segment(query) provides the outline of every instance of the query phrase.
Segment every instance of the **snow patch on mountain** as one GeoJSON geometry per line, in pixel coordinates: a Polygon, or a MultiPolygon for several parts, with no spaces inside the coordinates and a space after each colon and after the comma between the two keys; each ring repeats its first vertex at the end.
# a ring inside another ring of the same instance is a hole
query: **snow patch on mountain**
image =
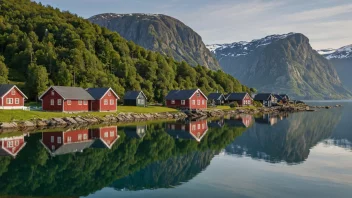
{"type": "Polygon", "coordinates": [[[352,58],[352,43],[351,45],[345,46],[336,50],[335,52],[331,54],[326,57],[328,59],[341,59],[352,58]]]}

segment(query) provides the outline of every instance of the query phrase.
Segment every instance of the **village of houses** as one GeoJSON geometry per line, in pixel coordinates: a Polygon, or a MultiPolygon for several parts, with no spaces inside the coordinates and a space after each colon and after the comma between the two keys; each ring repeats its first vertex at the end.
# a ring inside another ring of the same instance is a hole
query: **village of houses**
{"type": "MultiPolygon", "coordinates": [[[[117,111],[118,101],[121,98],[110,88],[92,88],[84,89],[80,87],[50,86],[39,98],[41,105],[41,110],[51,112],[112,112],[117,111]]],[[[258,93],[252,96],[248,93],[211,93],[207,96],[199,89],[193,89],[189,90],[173,90],[168,93],[165,98],[165,106],[171,108],[182,110],[189,110],[193,111],[204,110],[210,107],[222,106],[224,105],[238,107],[253,106],[255,101],[265,107],[271,107],[276,105],[289,103],[290,98],[287,94],[258,93]]],[[[3,84],[0,87],[0,109],[5,110],[28,109],[25,105],[25,101],[29,98],[15,85],[3,84]]],[[[148,106],[148,99],[142,91],[129,91],[124,94],[123,103],[124,106],[135,106],[144,107],[148,106]]]]}

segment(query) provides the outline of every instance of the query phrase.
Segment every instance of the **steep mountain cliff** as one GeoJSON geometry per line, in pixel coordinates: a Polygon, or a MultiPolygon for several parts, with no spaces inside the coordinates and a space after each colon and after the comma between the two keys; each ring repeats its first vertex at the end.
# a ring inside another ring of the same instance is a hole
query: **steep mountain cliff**
{"type": "Polygon", "coordinates": [[[188,26],[178,20],[166,15],[150,14],[119,14],[105,13],[107,14],[102,14],[91,17],[89,20],[94,23],[119,33],[123,37],[134,42],[139,45],[147,49],[159,52],[172,57],[178,61],[185,61],[194,66],[201,65],[211,69],[221,69],[217,61],[206,47],[202,40],[202,38],[188,26]]]}
{"type": "Polygon", "coordinates": [[[309,39],[302,34],[296,33],[291,33],[283,35],[273,35],[260,39],[249,42],[240,42],[229,44],[217,45],[208,45],[208,47],[215,55],[224,71],[239,79],[243,83],[256,88],[260,91],[266,92],[283,93],[287,93],[297,99],[328,99],[351,98],[351,93],[344,88],[335,69],[331,63],[312,49],[309,43],[309,39]]]}
{"type": "Polygon", "coordinates": [[[318,50],[318,54],[319,53],[327,58],[334,65],[339,76],[343,84],[347,88],[352,91],[352,80],[351,76],[352,72],[352,45],[348,45],[340,48],[336,50],[334,49],[318,50]]]}

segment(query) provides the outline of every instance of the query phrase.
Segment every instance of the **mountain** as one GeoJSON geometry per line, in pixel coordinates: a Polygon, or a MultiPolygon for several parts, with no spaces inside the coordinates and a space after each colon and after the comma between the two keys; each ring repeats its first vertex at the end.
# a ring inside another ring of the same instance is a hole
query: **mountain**
{"type": "Polygon", "coordinates": [[[255,88],[262,92],[286,93],[291,95],[294,99],[334,99],[347,98],[351,97],[351,93],[344,88],[335,69],[331,63],[312,49],[309,43],[309,39],[301,33],[290,33],[282,35],[273,35],[260,39],[254,40],[250,42],[237,42],[229,44],[216,44],[207,46],[215,55],[224,71],[239,79],[243,83],[255,88]]]}
{"type": "Polygon", "coordinates": [[[151,102],[163,102],[165,96],[169,90],[199,88],[207,94],[216,91],[229,92],[234,88],[239,91],[251,91],[231,76],[221,71],[213,71],[201,66],[192,67],[185,62],[179,62],[170,57],[142,48],[131,41],[127,41],[117,33],[101,27],[71,13],[61,11],[50,6],[46,6],[27,0],[8,0],[0,2],[0,81],[15,83],[23,88],[30,100],[34,100],[51,85],[90,87],[112,87],[121,98],[127,90],[142,90],[151,102]]]}
{"type": "Polygon", "coordinates": [[[191,65],[195,66],[197,65],[201,65],[214,70],[221,69],[217,61],[206,47],[202,40],[201,36],[200,36],[189,27],[180,21],[169,16],[158,14],[117,14],[107,13],[105,14],[100,14],[87,19],[92,22],[101,26],[117,32],[123,37],[128,40],[130,40],[147,49],[159,52],[165,55],[172,57],[178,61],[185,61],[191,65]]]}
{"type": "Polygon", "coordinates": [[[350,75],[352,72],[352,45],[347,45],[349,46],[345,46],[338,49],[322,50],[318,50],[318,54],[319,53],[328,59],[334,65],[339,76],[342,82],[348,89],[352,91],[352,77],[351,79],[350,75]]]}

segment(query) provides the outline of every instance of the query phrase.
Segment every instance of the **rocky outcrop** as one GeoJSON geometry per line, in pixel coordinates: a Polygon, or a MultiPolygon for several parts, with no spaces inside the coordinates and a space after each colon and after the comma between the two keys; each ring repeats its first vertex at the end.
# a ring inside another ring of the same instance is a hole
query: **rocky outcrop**
{"type": "Polygon", "coordinates": [[[87,19],[92,22],[101,26],[117,32],[123,37],[147,49],[159,52],[162,54],[172,57],[178,61],[184,61],[193,66],[200,65],[210,69],[216,70],[220,68],[219,64],[213,55],[207,48],[203,42],[201,37],[197,33],[180,21],[169,16],[158,14],[119,14],[108,13],[104,14],[100,14],[87,19]]]}

